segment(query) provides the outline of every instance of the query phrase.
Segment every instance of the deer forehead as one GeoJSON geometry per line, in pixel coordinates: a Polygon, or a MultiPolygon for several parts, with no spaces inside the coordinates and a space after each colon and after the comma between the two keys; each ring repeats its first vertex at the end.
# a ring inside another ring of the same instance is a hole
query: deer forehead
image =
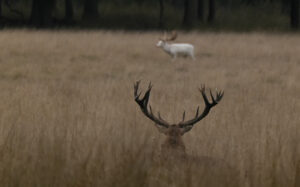
{"type": "Polygon", "coordinates": [[[163,45],[164,41],[160,40],[157,42],[157,46],[159,46],[163,45]]]}
{"type": "Polygon", "coordinates": [[[177,125],[173,124],[174,125],[170,125],[168,129],[168,132],[172,133],[176,133],[176,132],[180,133],[181,132],[181,128],[177,125]]]}

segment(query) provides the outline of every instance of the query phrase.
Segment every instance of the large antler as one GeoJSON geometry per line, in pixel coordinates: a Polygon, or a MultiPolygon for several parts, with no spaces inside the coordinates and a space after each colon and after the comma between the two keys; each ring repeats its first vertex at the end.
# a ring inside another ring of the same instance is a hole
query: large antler
{"type": "Polygon", "coordinates": [[[138,95],[138,90],[140,82],[141,81],[137,81],[134,85],[134,94],[135,100],[140,107],[142,111],[147,117],[153,121],[158,125],[168,128],[169,127],[169,123],[162,119],[159,112],[158,113],[158,119],[155,115],[154,117],[151,106],[149,104],[150,113],[148,110],[148,103],[150,95],[150,93],[152,88],[151,81],[149,84],[148,89],[145,94],[143,98],[141,99],[139,98],[141,94],[140,92],[138,95]]]}
{"type": "Polygon", "coordinates": [[[176,39],[177,37],[177,32],[176,31],[172,31],[171,36],[165,40],[168,41],[172,41],[176,39]]]}
{"type": "Polygon", "coordinates": [[[190,126],[191,127],[195,124],[201,120],[205,117],[206,117],[209,112],[211,108],[218,104],[222,98],[224,94],[224,92],[223,91],[219,91],[216,93],[216,97],[215,99],[210,89],[210,94],[212,102],[211,103],[209,102],[205,92],[205,87],[204,85],[198,90],[201,92],[203,99],[205,103],[205,108],[202,113],[203,114],[199,115],[199,106],[198,106],[195,117],[193,119],[186,121],[184,121],[185,115],[185,111],[183,114],[183,120],[178,125],[182,128],[190,126]]]}
{"type": "Polygon", "coordinates": [[[177,37],[177,32],[176,31],[172,31],[171,36],[168,37],[167,35],[167,31],[166,33],[165,31],[163,37],[161,37],[158,39],[165,41],[172,41],[176,39],[177,37]]]}

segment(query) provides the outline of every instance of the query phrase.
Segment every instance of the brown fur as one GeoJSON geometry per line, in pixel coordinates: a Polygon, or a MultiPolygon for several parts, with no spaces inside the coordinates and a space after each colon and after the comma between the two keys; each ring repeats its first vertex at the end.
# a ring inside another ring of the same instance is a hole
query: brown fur
{"type": "Polygon", "coordinates": [[[182,138],[183,133],[181,129],[176,125],[172,125],[166,130],[165,130],[164,134],[167,136],[164,142],[162,143],[161,148],[161,152],[164,157],[171,157],[169,156],[176,157],[185,157],[186,153],[185,150],[185,146],[183,141],[182,138]]]}

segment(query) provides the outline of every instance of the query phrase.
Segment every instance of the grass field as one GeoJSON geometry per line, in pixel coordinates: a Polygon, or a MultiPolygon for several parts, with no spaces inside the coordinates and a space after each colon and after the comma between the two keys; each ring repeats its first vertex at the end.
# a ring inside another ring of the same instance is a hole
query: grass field
{"type": "Polygon", "coordinates": [[[154,111],[160,111],[163,117],[173,123],[180,121],[183,110],[187,112],[187,118],[193,117],[197,106],[204,107],[201,96],[197,89],[202,83],[213,89],[217,88],[225,90],[225,96],[219,105],[215,107],[209,115],[184,136],[188,154],[199,158],[206,157],[226,162],[239,172],[238,176],[242,187],[295,187],[300,185],[300,117],[300,70],[299,35],[290,34],[250,33],[246,34],[220,33],[180,33],[178,41],[194,43],[196,50],[196,61],[181,58],[172,63],[169,56],[154,46],[160,33],[138,33],[95,31],[53,31],[4,30],[0,32],[0,182],[1,186],[57,186],[154,186],[199,186],[205,175],[180,171],[182,175],[191,175],[198,180],[172,178],[172,171],[167,171],[163,178],[156,177],[155,171],[164,172],[160,167],[147,164],[143,161],[160,149],[164,136],[158,133],[152,122],[144,117],[133,99],[133,83],[137,80],[142,80],[141,86],[144,91],[150,81],[154,84],[150,101],[154,111]]]}

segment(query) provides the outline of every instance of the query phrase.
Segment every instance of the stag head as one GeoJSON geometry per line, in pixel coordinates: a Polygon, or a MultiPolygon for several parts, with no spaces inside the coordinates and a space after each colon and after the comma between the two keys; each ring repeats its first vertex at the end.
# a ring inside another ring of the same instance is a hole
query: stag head
{"type": "Polygon", "coordinates": [[[170,41],[174,41],[177,37],[177,33],[176,31],[172,31],[171,34],[167,34],[167,32],[164,32],[164,33],[163,37],[159,37],[159,40],[157,44],[157,47],[161,47],[165,42],[170,41]]]}
{"type": "Polygon", "coordinates": [[[134,85],[134,95],[136,103],[139,105],[141,110],[145,116],[154,122],[159,131],[167,136],[166,141],[162,145],[162,149],[175,149],[185,151],[185,147],[181,137],[187,132],[191,130],[194,125],[205,117],[206,117],[210,110],[220,102],[224,94],[223,91],[216,92],[216,96],[214,96],[210,90],[211,103],[208,99],[205,91],[205,87],[203,84],[199,89],[199,90],[203,98],[205,105],[205,107],[201,114],[199,114],[199,107],[197,108],[196,113],[194,118],[185,121],[185,112],[183,112],[182,121],[176,124],[171,124],[169,123],[161,117],[160,113],[159,111],[156,117],[154,114],[151,105],[148,105],[150,94],[152,88],[152,84],[150,83],[146,92],[145,93],[144,97],[140,98],[141,94],[142,93],[138,93],[140,81],[137,81],[134,85]]]}

